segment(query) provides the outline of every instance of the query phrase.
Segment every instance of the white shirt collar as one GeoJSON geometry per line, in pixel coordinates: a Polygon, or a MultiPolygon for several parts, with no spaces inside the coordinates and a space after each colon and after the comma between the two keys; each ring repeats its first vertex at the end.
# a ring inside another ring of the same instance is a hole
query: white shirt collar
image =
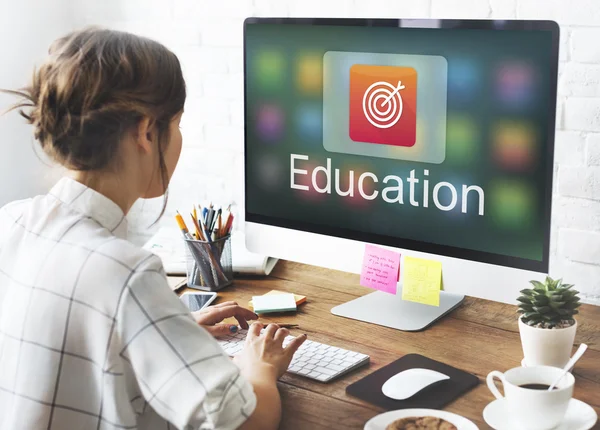
{"type": "Polygon", "coordinates": [[[55,185],[49,193],[69,207],[93,219],[116,236],[123,239],[127,238],[127,221],[124,213],[120,207],[114,202],[105,196],[73,179],[68,177],[62,177],[55,185]]]}

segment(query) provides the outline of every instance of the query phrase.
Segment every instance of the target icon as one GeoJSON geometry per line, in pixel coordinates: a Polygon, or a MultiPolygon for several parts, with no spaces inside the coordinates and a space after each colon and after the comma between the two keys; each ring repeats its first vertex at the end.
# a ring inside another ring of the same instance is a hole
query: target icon
{"type": "Polygon", "coordinates": [[[353,141],[357,142],[412,147],[416,141],[417,73],[414,68],[406,66],[387,66],[355,64],[350,68],[349,103],[349,136],[353,141]]]}
{"type": "Polygon", "coordinates": [[[370,124],[380,129],[386,129],[394,126],[401,118],[403,111],[403,101],[400,93],[405,87],[399,80],[396,86],[384,81],[379,81],[370,85],[364,93],[362,104],[363,113],[370,124]]]}

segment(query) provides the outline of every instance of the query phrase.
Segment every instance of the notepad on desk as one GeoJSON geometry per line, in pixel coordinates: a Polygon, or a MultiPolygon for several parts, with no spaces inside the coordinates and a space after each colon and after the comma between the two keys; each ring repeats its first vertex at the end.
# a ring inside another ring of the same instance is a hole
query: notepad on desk
{"type": "Polygon", "coordinates": [[[260,296],[253,296],[252,300],[254,312],[257,314],[274,313],[280,312],[297,311],[296,301],[293,293],[286,293],[284,294],[267,294],[260,296]]]}
{"type": "MultiPolygon", "coordinates": [[[[177,228],[167,227],[161,227],[153,237],[145,243],[144,248],[150,251],[161,258],[166,274],[174,276],[181,275],[186,276],[186,255],[185,244],[181,237],[181,233],[177,228]]],[[[270,274],[279,259],[252,253],[246,249],[244,237],[243,233],[234,232],[231,239],[232,253],[232,266],[234,273],[250,275],[262,275],[266,276],[270,274]]]]}
{"type": "MultiPolygon", "coordinates": [[[[306,296],[290,293],[285,292],[285,291],[276,290],[272,290],[267,293],[263,295],[267,295],[286,294],[293,294],[295,301],[297,307],[306,302],[307,298],[306,296]]],[[[253,302],[251,299],[248,303],[250,309],[253,309],[253,302]]]]}

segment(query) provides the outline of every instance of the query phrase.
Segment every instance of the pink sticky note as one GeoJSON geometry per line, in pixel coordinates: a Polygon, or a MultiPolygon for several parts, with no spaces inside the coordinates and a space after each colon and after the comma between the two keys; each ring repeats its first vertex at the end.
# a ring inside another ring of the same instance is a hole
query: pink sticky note
{"type": "Polygon", "coordinates": [[[366,244],[360,283],[364,286],[386,292],[394,294],[396,293],[399,274],[400,256],[401,254],[368,244],[366,244]]]}

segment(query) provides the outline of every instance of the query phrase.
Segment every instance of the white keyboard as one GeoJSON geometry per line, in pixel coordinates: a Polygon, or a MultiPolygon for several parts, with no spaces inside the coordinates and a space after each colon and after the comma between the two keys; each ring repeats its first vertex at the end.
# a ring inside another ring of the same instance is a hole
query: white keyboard
{"type": "MultiPolygon", "coordinates": [[[[370,357],[367,355],[320,343],[314,341],[306,340],[300,347],[294,356],[288,368],[288,372],[323,382],[328,382],[352,370],[365,364],[369,363],[370,357]]],[[[229,356],[234,356],[241,351],[247,334],[247,330],[240,329],[238,333],[222,337],[216,339],[229,356]]],[[[283,345],[286,346],[293,337],[290,335],[285,338],[283,345]]]]}

